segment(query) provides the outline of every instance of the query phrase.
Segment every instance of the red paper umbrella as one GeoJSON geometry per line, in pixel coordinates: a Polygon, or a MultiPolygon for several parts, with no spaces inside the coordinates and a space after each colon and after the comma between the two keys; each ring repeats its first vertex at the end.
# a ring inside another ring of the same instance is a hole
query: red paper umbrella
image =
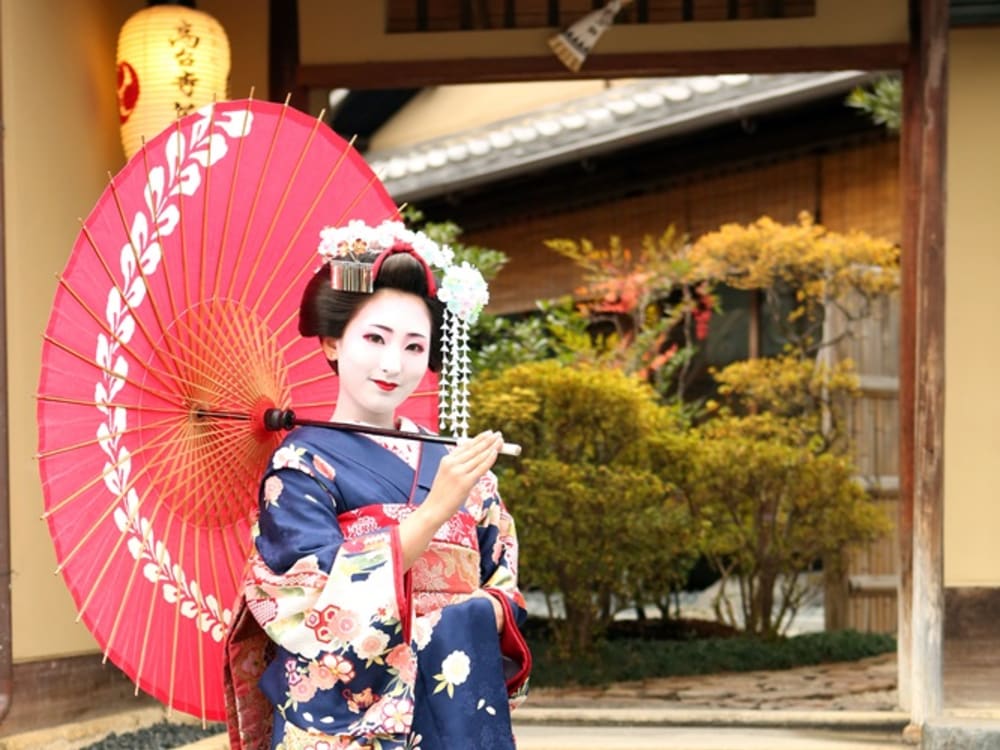
{"type": "MultiPolygon", "coordinates": [[[[44,341],[38,405],[40,464],[48,522],[60,569],[83,620],[106,653],[142,689],[174,708],[210,720],[223,719],[222,649],[249,544],[258,477],[281,435],[263,428],[262,411],[273,406],[321,421],[330,417],[336,382],[316,343],[297,334],[297,307],[307,279],[318,266],[319,230],[355,219],[376,223],[398,216],[395,204],[360,156],[321,122],[282,105],[237,100],[215,105],[180,120],[142,149],[112,181],[83,225],[59,284],[44,341]]],[[[431,378],[403,410],[421,424],[436,426],[436,397],[431,378]]]]}

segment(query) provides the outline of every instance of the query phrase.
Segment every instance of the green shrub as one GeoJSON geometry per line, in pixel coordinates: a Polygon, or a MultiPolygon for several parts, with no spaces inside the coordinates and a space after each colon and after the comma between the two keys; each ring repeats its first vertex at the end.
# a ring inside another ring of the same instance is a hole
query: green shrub
{"type": "Polygon", "coordinates": [[[767,637],[777,636],[789,623],[808,590],[805,574],[818,560],[849,545],[870,540],[887,529],[887,519],[855,480],[856,470],[847,456],[817,451],[808,421],[766,413],[742,416],[725,413],[692,430],[673,452],[675,477],[702,529],[702,550],[721,574],[723,583],[715,610],[720,619],[734,625],[743,625],[748,632],[767,637]],[[741,612],[734,612],[722,589],[729,580],[739,584],[741,612]]]}
{"type": "Polygon", "coordinates": [[[557,593],[563,597],[566,618],[551,619],[555,644],[565,654],[583,655],[614,616],[616,604],[632,600],[633,595],[682,580],[693,561],[693,529],[686,507],[678,501],[662,471],[661,433],[682,429],[674,412],[659,404],[652,389],[621,372],[588,365],[568,367],[549,361],[519,365],[474,383],[472,390],[474,429],[502,429],[506,439],[523,445],[523,457],[498,465],[504,495],[519,524],[521,585],[541,589],[550,602],[557,593]]]}

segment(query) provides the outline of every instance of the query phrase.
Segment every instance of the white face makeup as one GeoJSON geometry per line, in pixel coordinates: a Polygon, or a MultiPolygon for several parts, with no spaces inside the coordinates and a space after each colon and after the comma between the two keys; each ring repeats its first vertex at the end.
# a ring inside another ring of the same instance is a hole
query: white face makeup
{"type": "Polygon", "coordinates": [[[327,359],[337,359],[339,372],[339,392],[333,418],[338,421],[350,421],[390,428],[394,427],[395,410],[411,395],[427,371],[430,346],[431,318],[425,302],[415,295],[383,288],[366,301],[345,329],[341,339],[323,338],[322,343],[327,359]]]}

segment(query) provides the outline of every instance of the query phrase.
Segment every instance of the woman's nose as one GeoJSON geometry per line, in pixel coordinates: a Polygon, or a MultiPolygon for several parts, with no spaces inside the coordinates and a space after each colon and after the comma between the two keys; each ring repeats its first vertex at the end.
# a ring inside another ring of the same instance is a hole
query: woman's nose
{"type": "Polygon", "coordinates": [[[393,346],[387,346],[383,348],[380,364],[381,370],[387,373],[396,373],[399,371],[401,358],[399,353],[393,346]]]}

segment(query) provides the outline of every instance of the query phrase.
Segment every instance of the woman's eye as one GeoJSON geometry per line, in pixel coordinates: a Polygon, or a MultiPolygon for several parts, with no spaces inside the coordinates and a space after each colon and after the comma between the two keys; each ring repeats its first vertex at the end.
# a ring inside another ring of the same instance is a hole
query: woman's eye
{"type": "Polygon", "coordinates": [[[374,333],[369,333],[364,336],[365,340],[375,344],[379,344],[384,343],[384,338],[380,334],[374,333]]]}
{"type": "Polygon", "coordinates": [[[407,350],[417,353],[423,353],[425,349],[424,345],[419,343],[413,343],[407,346],[407,350]]]}

